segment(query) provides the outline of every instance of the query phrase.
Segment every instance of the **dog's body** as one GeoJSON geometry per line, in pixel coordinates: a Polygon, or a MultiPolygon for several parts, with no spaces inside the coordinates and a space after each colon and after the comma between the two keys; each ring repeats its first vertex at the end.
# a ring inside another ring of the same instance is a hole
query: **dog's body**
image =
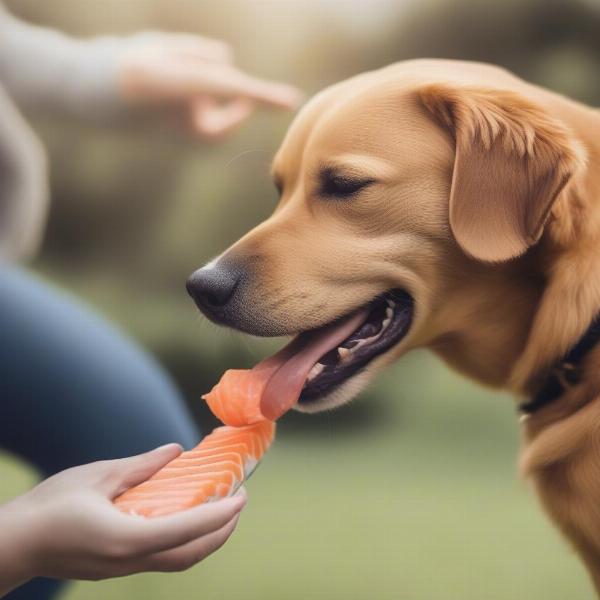
{"type": "MultiPolygon", "coordinates": [[[[536,396],[555,363],[579,340],[600,310],[600,112],[525,82],[494,66],[446,61],[422,60],[402,63],[337,84],[315,97],[297,117],[274,161],[272,172],[283,196],[273,216],[244,237],[203,272],[236,279],[223,303],[197,302],[215,320],[258,335],[283,335],[319,327],[357,309],[392,287],[407,291],[415,303],[409,333],[321,398],[299,405],[306,410],[317,410],[347,402],[381,369],[414,347],[429,347],[455,368],[482,383],[511,390],[521,399],[536,396]]],[[[555,400],[525,419],[521,471],[534,480],[543,505],[580,553],[600,589],[600,346],[586,354],[581,377],[555,400]]]]}

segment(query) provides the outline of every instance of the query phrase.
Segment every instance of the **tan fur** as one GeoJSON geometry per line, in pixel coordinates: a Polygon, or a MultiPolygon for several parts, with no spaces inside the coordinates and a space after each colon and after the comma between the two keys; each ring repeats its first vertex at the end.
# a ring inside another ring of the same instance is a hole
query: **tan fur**
{"type": "Polygon", "coordinates": [[[430,111],[439,118],[455,139],[455,160],[449,206],[449,219],[454,237],[465,252],[480,260],[505,261],[522,254],[538,241],[551,208],[558,195],[581,165],[577,145],[561,123],[553,120],[544,112],[516,94],[468,87],[456,89],[435,85],[420,91],[419,96],[430,111]]]}
{"type": "MultiPolygon", "coordinates": [[[[416,313],[410,332],[396,347],[374,360],[365,371],[312,409],[335,406],[350,400],[380,370],[414,347],[428,347],[459,371],[487,385],[508,389],[520,397],[533,395],[554,362],[581,336],[600,308],[600,114],[595,110],[527,83],[496,67],[474,63],[424,60],[401,63],[345,81],[318,94],[296,118],[273,162],[273,171],[283,193],[274,215],[240,240],[223,256],[253,265],[253,278],[243,291],[245,311],[259,319],[265,333],[292,333],[324,324],[359,307],[389,288],[404,288],[415,298],[416,313]],[[319,170],[333,165],[347,173],[373,178],[376,182],[349,200],[333,200],[318,196],[319,170]]],[[[587,357],[583,381],[568,391],[560,400],[534,414],[524,423],[521,472],[533,479],[543,506],[579,552],[600,589],[600,347],[587,357]]]]}

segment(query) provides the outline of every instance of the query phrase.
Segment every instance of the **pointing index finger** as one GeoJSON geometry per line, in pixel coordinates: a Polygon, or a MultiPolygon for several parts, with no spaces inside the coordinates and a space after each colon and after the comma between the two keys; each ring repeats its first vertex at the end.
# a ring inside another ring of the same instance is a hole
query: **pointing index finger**
{"type": "Polygon", "coordinates": [[[287,109],[296,109],[303,99],[303,94],[296,88],[290,85],[256,78],[228,65],[187,65],[179,68],[176,73],[173,69],[170,73],[171,77],[177,76],[178,84],[182,94],[195,92],[201,94],[212,94],[228,98],[243,97],[264,105],[287,109]]]}
{"type": "Polygon", "coordinates": [[[291,110],[297,108],[303,100],[303,94],[296,88],[290,85],[259,79],[236,70],[231,80],[231,84],[239,94],[265,105],[291,110]]]}

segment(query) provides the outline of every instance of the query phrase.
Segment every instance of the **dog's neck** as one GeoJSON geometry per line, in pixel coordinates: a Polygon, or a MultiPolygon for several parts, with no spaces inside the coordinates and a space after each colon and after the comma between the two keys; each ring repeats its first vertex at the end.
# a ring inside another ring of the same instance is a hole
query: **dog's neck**
{"type": "Polygon", "coordinates": [[[572,346],[568,353],[556,362],[548,373],[540,373],[537,391],[532,394],[532,398],[520,403],[518,409],[522,416],[527,417],[557,401],[569,391],[572,387],[581,383],[585,376],[584,363],[592,350],[600,341],[600,313],[586,330],[582,337],[572,346]]]}
{"type": "MultiPolygon", "coordinates": [[[[445,332],[435,338],[430,347],[451,366],[483,383],[510,390],[520,403],[534,400],[552,376],[552,370],[558,366],[559,375],[561,362],[585,338],[587,330],[600,313],[600,201],[596,204],[589,182],[580,179],[573,182],[556,204],[542,239],[530,253],[512,264],[498,265],[491,269],[470,263],[468,267],[454,272],[451,285],[444,297],[444,301],[435,306],[432,330],[445,332]]],[[[582,363],[587,363],[588,356],[581,357],[577,354],[582,363]]]]}
{"type": "Polygon", "coordinates": [[[584,118],[570,114],[568,123],[582,144],[581,170],[574,175],[553,206],[541,239],[526,255],[508,263],[489,266],[455,259],[452,277],[445,279],[444,294],[438,294],[430,312],[432,337],[429,347],[454,368],[485,384],[506,389],[514,394],[520,402],[533,399],[543,386],[551,371],[577,344],[600,312],[600,141],[600,114],[581,107],[584,118]]]}
{"type": "Polygon", "coordinates": [[[582,363],[586,362],[589,351],[595,346],[600,334],[595,326],[600,311],[600,207],[594,199],[588,182],[582,178],[575,181],[556,205],[547,228],[539,255],[546,257],[540,267],[547,282],[542,293],[523,352],[515,363],[508,386],[518,395],[528,399],[530,411],[560,397],[561,391],[583,378],[582,363]],[[575,361],[576,372],[571,376],[566,373],[575,361]]]}

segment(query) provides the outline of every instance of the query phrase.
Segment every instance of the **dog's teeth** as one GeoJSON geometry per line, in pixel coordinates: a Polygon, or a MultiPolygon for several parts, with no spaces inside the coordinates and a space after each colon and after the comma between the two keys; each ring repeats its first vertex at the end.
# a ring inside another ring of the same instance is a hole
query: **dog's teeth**
{"type": "Polygon", "coordinates": [[[309,381],[310,381],[320,374],[323,370],[324,369],[324,365],[320,363],[316,363],[312,368],[309,373],[307,379],[309,381]]]}
{"type": "Polygon", "coordinates": [[[391,318],[386,318],[382,323],[382,327],[381,331],[385,330],[388,326],[391,321],[391,318]]]}
{"type": "Polygon", "coordinates": [[[340,357],[341,362],[343,362],[346,360],[351,356],[352,352],[351,350],[343,347],[338,347],[338,353],[340,357]]]}
{"type": "Polygon", "coordinates": [[[354,347],[353,350],[357,350],[361,347],[367,343],[368,343],[367,340],[363,339],[362,339],[358,341],[354,347]]]}
{"type": "Polygon", "coordinates": [[[393,310],[391,307],[387,307],[389,308],[386,308],[386,317],[389,319],[391,319],[393,315],[393,310]]]}
{"type": "Polygon", "coordinates": [[[396,304],[393,300],[389,299],[387,299],[388,308],[389,307],[393,309],[396,305],[396,304]]]}
{"type": "Polygon", "coordinates": [[[379,333],[373,336],[359,340],[353,350],[354,351],[358,350],[361,347],[369,344],[372,343],[377,340],[380,336],[381,334],[381,330],[379,333]]]}

